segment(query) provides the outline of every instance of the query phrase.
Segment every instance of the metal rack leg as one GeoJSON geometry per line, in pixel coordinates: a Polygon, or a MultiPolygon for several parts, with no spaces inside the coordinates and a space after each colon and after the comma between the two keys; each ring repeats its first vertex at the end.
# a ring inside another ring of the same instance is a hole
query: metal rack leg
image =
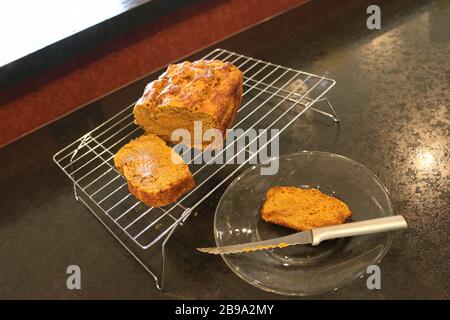
{"type": "Polygon", "coordinates": [[[89,209],[89,210],[100,222],[113,236],[137,261],[153,278],[158,289],[159,287],[160,289],[159,283],[159,279],[157,275],[136,255],[113,231],[95,212],[91,206],[82,198],[84,197],[78,197],[78,200],[85,206],[89,209]]]}
{"type": "Polygon", "coordinates": [[[334,108],[328,98],[322,98],[317,101],[316,104],[320,102],[326,101],[328,108],[330,111],[331,112],[326,112],[321,110],[314,107],[310,107],[310,109],[314,111],[329,117],[336,123],[340,123],[340,119],[334,108]]]}
{"type": "MultiPolygon", "coordinates": [[[[73,184],[74,196],[77,201],[80,201],[80,198],[79,198],[77,189],[74,175],[72,173],[71,176],[73,184]]],[[[71,172],[74,172],[73,164],[73,160],[78,152],[79,148],[74,152],[74,153],[70,159],[70,164],[71,172]]]]}
{"type": "MultiPolygon", "coordinates": [[[[74,152],[70,158],[70,164],[71,172],[74,172],[73,164],[74,160],[80,149],[86,145],[86,140],[89,140],[90,136],[86,134],[80,142],[77,148],[74,152]]],[[[74,196],[77,201],[80,201],[75,181],[75,178],[73,174],[71,174],[71,177],[73,182],[74,196]]]]}
{"type": "Polygon", "coordinates": [[[164,290],[165,278],[166,256],[166,250],[165,250],[167,243],[178,226],[183,224],[186,219],[187,219],[191,212],[191,208],[186,208],[182,215],[181,216],[163,241],[161,250],[162,258],[162,269],[161,274],[160,281],[157,280],[156,285],[159,290],[164,290]]]}
{"type": "Polygon", "coordinates": [[[76,186],[75,182],[74,184],[73,182],[74,196],[77,201],[79,201],[79,198],[76,186]]]}

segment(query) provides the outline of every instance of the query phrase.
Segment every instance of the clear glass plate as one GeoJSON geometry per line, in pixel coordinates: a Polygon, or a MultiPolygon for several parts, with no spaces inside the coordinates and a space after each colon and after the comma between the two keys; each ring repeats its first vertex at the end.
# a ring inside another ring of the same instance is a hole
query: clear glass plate
{"type": "MultiPolygon", "coordinates": [[[[217,246],[222,246],[264,240],[287,235],[294,231],[267,223],[260,219],[259,212],[266,191],[273,186],[290,186],[319,188],[323,192],[341,199],[349,206],[352,213],[352,221],[357,221],[394,215],[386,188],[372,172],[362,165],[345,157],[329,153],[305,151],[279,158],[279,172],[272,176],[260,175],[260,165],[253,166],[237,177],[224,193],[215,212],[214,231],[217,246]]],[[[378,263],[389,249],[392,240],[390,233],[379,233],[324,242],[316,247],[301,245],[278,249],[236,254],[221,255],[225,262],[238,276],[250,284],[261,289],[279,294],[304,296],[316,294],[339,288],[365,273],[367,266],[378,263]]]]}

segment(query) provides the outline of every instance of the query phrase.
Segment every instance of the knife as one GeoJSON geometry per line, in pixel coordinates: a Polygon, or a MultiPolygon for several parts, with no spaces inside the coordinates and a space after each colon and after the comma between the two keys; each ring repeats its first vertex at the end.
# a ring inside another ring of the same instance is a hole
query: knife
{"type": "Polygon", "coordinates": [[[199,251],[212,254],[227,254],[249,252],[277,248],[283,248],[289,246],[303,244],[311,244],[314,246],[319,245],[322,241],[327,240],[346,237],[397,230],[407,228],[407,223],[401,215],[392,216],[367,220],[339,225],[324,227],[296,233],[286,236],[268,240],[228,246],[201,248],[197,248],[199,251]]]}

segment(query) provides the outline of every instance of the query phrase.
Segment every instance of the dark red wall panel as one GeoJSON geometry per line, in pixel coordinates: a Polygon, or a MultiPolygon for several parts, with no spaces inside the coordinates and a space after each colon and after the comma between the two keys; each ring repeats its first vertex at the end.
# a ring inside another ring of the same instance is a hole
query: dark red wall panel
{"type": "Polygon", "coordinates": [[[173,61],[196,51],[262,21],[267,18],[281,13],[305,2],[305,0],[231,0],[227,1],[205,1],[197,3],[123,36],[121,36],[91,52],[24,81],[0,93],[0,147],[40,127],[65,115],[101,96],[173,61]]]}

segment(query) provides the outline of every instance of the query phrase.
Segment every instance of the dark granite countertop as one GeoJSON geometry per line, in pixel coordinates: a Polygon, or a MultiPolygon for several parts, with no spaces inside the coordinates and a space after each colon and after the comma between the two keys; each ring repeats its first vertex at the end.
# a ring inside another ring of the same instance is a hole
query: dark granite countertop
{"type": "MultiPolygon", "coordinates": [[[[450,5],[448,1],[381,1],[382,27],[380,31],[370,31],[365,27],[366,9],[370,1],[315,1],[226,40],[216,46],[294,68],[329,76],[338,82],[329,95],[341,118],[341,126],[334,126],[308,114],[297,121],[286,133],[281,141],[281,153],[308,149],[338,153],[362,163],[378,175],[390,191],[395,213],[404,215],[410,226],[406,232],[396,233],[391,249],[381,263],[382,290],[367,290],[364,280],[357,280],[342,289],[315,297],[323,299],[339,299],[450,298],[449,247],[450,187],[449,153],[450,139],[450,114],[449,69],[450,35],[448,28],[450,5]]],[[[104,98],[0,150],[0,298],[231,298],[278,298],[282,297],[258,290],[243,282],[230,271],[220,258],[198,253],[194,248],[213,242],[213,211],[221,194],[214,194],[199,210],[199,214],[177,231],[168,246],[168,283],[165,292],[157,291],[153,280],[88,211],[84,206],[74,200],[71,183],[52,161],[52,155],[62,147],[96,126],[139,96],[147,80],[157,76],[153,75],[104,98]],[[82,289],[70,291],[66,287],[66,267],[73,263],[82,268],[82,289]]],[[[192,58],[202,56],[210,48],[192,58]]]]}

